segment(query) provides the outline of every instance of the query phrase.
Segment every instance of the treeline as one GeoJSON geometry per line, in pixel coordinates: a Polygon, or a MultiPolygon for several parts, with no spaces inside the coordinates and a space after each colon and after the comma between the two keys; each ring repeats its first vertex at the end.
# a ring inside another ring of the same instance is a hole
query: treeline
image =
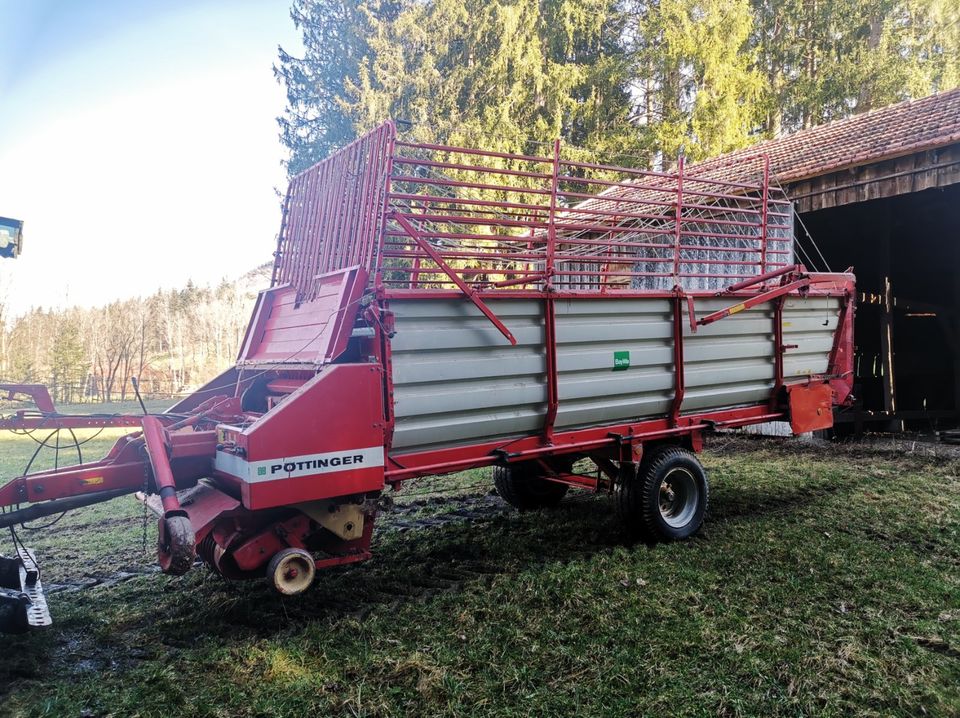
{"type": "Polygon", "coordinates": [[[46,384],[57,403],[127,400],[133,396],[130,377],[138,376],[142,393],[148,396],[172,396],[203,383],[234,362],[258,290],[269,284],[269,269],[264,266],[235,282],[223,282],[215,287],[189,285],[179,290],[160,291],[149,297],[115,301],[101,308],[35,309],[14,320],[0,335],[0,376],[5,381],[46,384]]]}
{"type": "Polygon", "coordinates": [[[282,139],[291,150],[290,173],[298,172],[373,126],[391,117],[409,122],[408,136],[416,140],[482,145],[491,150],[530,152],[557,137],[584,149],[585,159],[659,165],[684,152],[695,159],[736,149],[755,140],[957,86],[960,81],[960,3],[956,0],[360,0],[294,0],[291,15],[303,34],[305,53],[297,58],[281,50],[277,74],[287,87],[288,109],[281,121],[282,139]]]}

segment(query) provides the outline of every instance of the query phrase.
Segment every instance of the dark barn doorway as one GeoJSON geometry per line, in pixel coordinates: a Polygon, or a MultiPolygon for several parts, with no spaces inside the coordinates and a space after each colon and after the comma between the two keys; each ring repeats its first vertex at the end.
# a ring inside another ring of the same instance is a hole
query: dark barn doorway
{"type": "MultiPolygon", "coordinates": [[[[958,347],[960,291],[960,184],[802,213],[800,218],[833,270],[855,267],[858,289],[855,331],[857,352],[855,362],[857,407],[841,418],[859,430],[935,429],[955,424],[960,408],[960,351],[958,347]]],[[[797,225],[798,240],[810,247],[801,224],[797,225]]]]}
{"type": "MultiPolygon", "coordinates": [[[[766,155],[771,173],[784,188],[800,220],[795,225],[797,260],[814,270],[855,268],[858,288],[856,324],[855,391],[859,401],[855,407],[842,409],[836,415],[839,430],[930,430],[957,426],[960,421],[960,272],[960,87],[792,133],[699,164],[702,171],[723,171],[739,161],[766,155]]],[[[949,437],[960,444],[960,430],[949,437]]]]}

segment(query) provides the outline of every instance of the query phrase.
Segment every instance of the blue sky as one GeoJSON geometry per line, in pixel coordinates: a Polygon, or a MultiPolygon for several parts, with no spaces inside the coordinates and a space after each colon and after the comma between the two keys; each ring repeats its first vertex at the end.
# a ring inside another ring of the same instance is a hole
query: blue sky
{"type": "Polygon", "coordinates": [[[203,283],[236,276],[269,259],[280,218],[277,190],[286,184],[281,161],[286,155],[277,138],[276,116],[283,110],[284,93],[271,74],[279,46],[297,53],[300,41],[289,15],[289,0],[172,0],[149,2],[141,0],[0,0],[0,214],[25,220],[24,253],[17,261],[0,261],[0,293],[13,315],[34,306],[89,305],[184,284],[189,279],[203,283]]]}

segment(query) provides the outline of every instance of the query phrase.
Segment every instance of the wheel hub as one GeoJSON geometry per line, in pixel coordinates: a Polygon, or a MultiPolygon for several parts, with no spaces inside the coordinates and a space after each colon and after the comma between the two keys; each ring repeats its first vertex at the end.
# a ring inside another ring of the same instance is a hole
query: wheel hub
{"type": "Polygon", "coordinates": [[[699,489],[692,473],[681,467],[669,471],[661,482],[659,493],[659,507],[662,518],[671,528],[679,528],[686,525],[693,518],[699,499],[699,489]]]}

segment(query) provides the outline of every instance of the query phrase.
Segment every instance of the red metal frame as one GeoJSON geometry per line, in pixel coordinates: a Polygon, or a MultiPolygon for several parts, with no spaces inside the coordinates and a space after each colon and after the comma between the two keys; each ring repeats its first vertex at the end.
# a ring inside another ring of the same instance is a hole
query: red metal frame
{"type": "Polygon", "coordinates": [[[762,303],[767,302],[782,296],[809,286],[810,280],[806,277],[802,277],[796,280],[773,289],[768,290],[747,298],[743,301],[707,315],[696,321],[699,326],[703,326],[740,312],[762,303]]]}
{"type": "Polygon", "coordinates": [[[31,384],[17,384],[5,383],[0,385],[0,392],[5,392],[7,401],[13,401],[21,397],[28,397],[33,403],[32,409],[18,409],[11,415],[0,418],[0,430],[28,431],[40,429],[63,430],[86,428],[117,427],[140,427],[142,416],[118,414],[106,416],[74,415],[62,414],[58,412],[47,388],[43,385],[31,384]]]}
{"type": "MultiPolygon", "coordinates": [[[[141,434],[135,433],[120,438],[104,459],[92,463],[38,472],[16,478],[0,487],[0,506],[14,506],[21,503],[32,503],[126,488],[131,492],[142,489],[145,480],[144,439],[141,434]]],[[[183,487],[209,473],[209,459],[214,453],[217,442],[216,430],[188,431],[171,434],[169,438],[169,458],[164,450],[171,472],[157,483],[164,486],[167,478],[176,476],[176,484],[183,487]]],[[[140,417],[148,420],[154,417],[140,417]]]]}
{"type": "Polygon", "coordinates": [[[674,380],[675,395],[671,406],[670,417],[671,425],[675,427],[679,424],[680,413],[685,393],[685,369],[683,349],[684,340],[683,335],[683,307],[684,299],[681,288],[677,287],[672,305],[673,323],[674,380]]]}
{"type": "Polygon", "coordinates": [[[637,446],[647,443],[683,437],[716,428],[733,428],[769,421],[782,420],[788,416],[785,408],[772,411],[764,404],[716,411],[681,415],[674,426],[671,418],[662,418],[590,428],[554,434],[552,446],[544,446],[540,438],[535,436],[506,441],[499,441],[411,454],[388,455],[388,467],[385,473],[386,481],[390,484],[414,478],[512,462],[528,461],[548,456],[567,454],[587,455],[596,452],[602,455],[619,450],[620,445],[637,446]]]}
{"type": "Polygon", "coordinates": [[[387,178],[391,169],[395,129],[392,123],[387,123],[323,161],[299,174],[291,180],[274,266],[273,286],[289,285],[295,288],[303,301],[315,299],[315,276],[357,266],[371,272],[377,254],[386,207],[387,178]]]}
{"type": "MultiPolygon", "coordinates": [[[[389,217],[397,222],[427,255],[493,324],[508,340],[513,346],[518,342],[507,328],[478,296],[476,290],[469,286],[447,263],[443,258],[406,219],[402,214],[392,213],[389,217]]],[[[419,264],[414,275],[419,276],[419,264]]]]}
{"type": "Polygon", "coordinates": [[[769,405],[774,406],[778,400],[784,383],[784,354],[785,348],[783,338],[783,312],[784,296],[779,296],[773,302],[773,309],[774,360],[775,376],[774,385],[769,405]]]}
{"type": "Polygon", "coordinates": [[[54,413],[55,409],[53,401],[46,386],[34,384],[0,384],[0,392],[7,392],[7,400],[14,400],[16,396],[21,395],[29,397],[35,405],[38,411],[45,413],[54,413]]]}
{"type": "Polygon", "coordinates": [[[680,289],[681,283],[680,275],[681,257],[681,250],[683,234],[683,172],[685,160],[684,156],[680,155],[678,159],[676,181],[676,195],[674,223],[673,271],[672,275],[676,288],[680,289]]]}
{"type": "Polygon", "coordinates": [[[545,365],[547,396],[547,410],[543,428],[545,442],[549,445],[553,442],[554,425],[559,407],[558,373],[557,368],[556,333],[555,298],[548,296],[543,299],[544,325],[545,365]]]}

